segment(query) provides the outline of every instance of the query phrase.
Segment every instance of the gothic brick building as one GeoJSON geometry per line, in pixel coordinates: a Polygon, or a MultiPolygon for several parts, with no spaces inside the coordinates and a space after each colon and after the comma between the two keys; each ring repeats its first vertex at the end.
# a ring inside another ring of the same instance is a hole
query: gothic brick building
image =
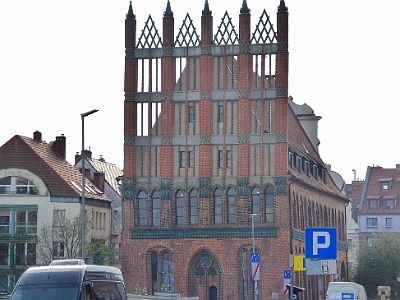
{"type": "MultiPolygon", "coordinates": [[[[197,296],[201,299],[252,299],[254,290],[258,291],[259,299],[284,299],[284,286],[283,271],[289,268],[290,254],[304,254],[305,227],[336,227],[338,231],[338,277],[347,280],[346,259],[345,206],[348,201],[334,183],[316,148],[288,103],[288,9],[281,0],[277,10],[277,30],[273,26],[266,10],[250,25],[252,16],[245,0],[240,10],[238,32],[227,11],[214,29],[212,13],[206,0],[201,18],[201,33],[197,32],[189,13],[176,33],[173,11],[168,0],[163,17],[162,37],[150,15],[138,39],[134,10],[139,13],[140,7],[133,9],[131,2],[125,21],[125,70],[123,216],[123,255],[122,269],[128,292],[133,292],[135,285],[143,287],[151,294],[165,288],[185,296],[197,296]],[[254,248],[260,255],[261,269],[257,289],[253,286],[250,254],[254,248]]],[[[323,282],[299,272],[293,277],[294,284],[305,288],[304,299],[311,299],[325,288],[333,276],[325,276],[323,282]]]]}

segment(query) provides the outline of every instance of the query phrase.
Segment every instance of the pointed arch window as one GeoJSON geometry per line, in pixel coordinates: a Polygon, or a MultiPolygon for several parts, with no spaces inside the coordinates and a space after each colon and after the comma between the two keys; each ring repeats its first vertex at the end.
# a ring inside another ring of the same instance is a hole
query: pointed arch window
{"type": "Polygon", "coordinates": [[[236,192],[233,188],[229,188],[227,192],[227,196],[228,212],[228,223],[236,223],[236,192]]]}
{"type": "Polygon", "coordinates": [[[146,226],[147,224],[147,206],[146,208],[147,200],[147,196],[145,192],[143,191],[141,191],[138,196],[138,204],[139,226],[146,226]]]}
{"type": "Polygon", "coordinates": [[[178,190],[176,194],[176,224],[179,225],[184,225],[185,212],[184,195],[182,190],[178,190]]]}
{"type": "Polygon", "coordinates": [[[214,192],[214,223],[217,224],[222,224],[222,190],[219,188],[217,188],[214,192]]]}
{"type": "Polygon", "coordinates": [[[190,207],[190,223],[191,225],[195,225],[198,224],[198,193],[196,190],[192,190],[190,193],[189,197],[190,207]]]}
{"type": "Polygon", "coordinates": [[[161,225],[161,209],[160,205],[161,205],[160,201],[161,199],[159,191],[154,191],[152,197],[152,225],[157,227],[161,225]]]}
{"type": "Polygon", "coordinates": [[[272,186],[268,186],[265,191],[265,220],[270,223],[274,222],[275,217],[274,198],[274,191],[272,186]]]}
{"type": "Polygon", "coordinates": [[[254,222],[259,223],[260,221],[260,191],[256,186],[252,191],[252,214],[256,214],[255,215],[253,219],[254,222]]]}

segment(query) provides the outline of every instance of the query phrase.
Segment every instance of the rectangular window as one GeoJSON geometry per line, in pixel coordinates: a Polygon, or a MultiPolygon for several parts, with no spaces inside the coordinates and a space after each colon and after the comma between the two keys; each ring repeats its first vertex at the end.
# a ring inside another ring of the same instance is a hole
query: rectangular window
{"type": "Polygon", "coordinates": [[[313,165],[313,175],[314,179],[318,180],[318,166],[317,165],[313,165]]]}
{"type": "Polygon", "coordinates": [[[7,243],[0,243],[0,265],[7,265],[9,264],[8,260],[9,254],[9,244],[7,243]]]}
{"type": "Polygon", "coordinates": [[[59,242],[53,242],[53,258],[63,258],[65,257],[64,244],[65,243],[59,242]]]}
{"type": "Polygon", "coordinates": [[[300,173],[302,170],[302,158],[300,157],[296,157],[296,168],[300,173]]]}
{"type": "Polygon", "coordinates": [[[386,227],[393,227],[393,219],[391,218],[386,218],[386,227]]]}
{"type": "Polygon", "coordinates": [[[288,159],[288,163],[289,167],[293,167],[293,153],[291,152],[289,152],[288,159]]]}
{"type": "Polygon", "coordinates": [[[388,200],[387,199],[386,204],[387,209],[394,209],[394,200],[388,200]]]}
{"type": "Polygon", "coordinates": [[[195,158],[194,151],[190,151],[188,152],[189,156],[189,166],[187,167],[191,168],[194,168],[195,164],[195,158]]]}
{"type": "Polygon", "coordinates": [[[223,168],[223,150],[218,150],[217,155],[217,167],[219,168],[223,168]]]}
{"type": "Polygon", "coordinates": [[[377,200],[370,200],[370,209],[374,209],[373,210],[377,209],[377,200]]]}
{"type": "Polygon", "coordinates": [[[304,172],[306,176],[310,176],[310,164],[307,160],[304,164],[304,172]]]}
{"type": "Polygon", "coordinates": [[[193,105],[189,105],[189,123],[194,123],[195,121],[195,106],[193,105]]]}
{"type": "Polygon", "coordinates": [[[224,111],[223,106],[224,105],[220,104],[218,106],[218,122],[221,123],[223,122],[224,116],[224,111]]]}
{"type": "Polygon", "coordinates": [[[184,168],[185,166],[185,151],[179,151],[179,166],[180,168],[184,168]]]}
{"type": "Polygon", "coordinates": [[[376,218],[367,218],[366,221],[367,222],[366,226],[369,227],[377,227],[378,225],[378,219],[376,218]]]}
{"type": "Polygon", "coordinates": [[[382,190],[388,190],[389,188],[389,183],[387,182],[382,182],[381,186],[382,184],[382,190]]]}
{"type": "Polygon", "coordinates": [[[65,210],[53,210],[53,226],[60,226],[64,225],[65,219],[65,210]]]}
{"type": "Polygon", "coordinates": [[[10,211],[8,210],[0,210],[0,234],[9,234],[10,232],[10,211]]]}
{"type": "Polygon", "coordinates": [[[226,161],[227,168],[232,168],[233,164],[233,155],[232,150],[227,150],[226,153],[226,157],[227,163],[226,161]]]}

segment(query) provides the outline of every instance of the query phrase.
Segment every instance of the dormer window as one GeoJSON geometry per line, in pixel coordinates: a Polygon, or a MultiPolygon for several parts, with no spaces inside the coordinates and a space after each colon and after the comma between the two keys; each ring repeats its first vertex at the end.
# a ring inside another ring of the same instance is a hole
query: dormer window
{"type": "Polygon", "coordinates": [[[302,170],[302,158],[297,156],[296,159],[296,168],[300,173],[302,170]]]}
{"type": "Polygon", "coordinates": [[[386,208],[389,209],[394,209],[394,205],[395,203],[393,199],[388,199],[390,200],[386,200],[386,208]]]}
{"type": "Polygon", "coordinates": [[[379,179],[379,180],[381,188],[382,191],[389,190],[391,187],[392,178],[383,178],[379,179]]]}
{"type": "Polygon", "coordinates": [[[310,176],[310,163],[307,161],[305,161],[304,166],[304,171],[305,175],[310,176]]]}
{"type": "Polygon", "coordinates": [[[318,166],[317,165],[313,165],[313,175],[314,179],[318,180],[318,166]]]}
{"type": "Polygon", "coordinates": [[[371,205],[369,205],[370,209],[374,209],[373,210],[377,209],[377,200],[370,200],[369,204],[371,205]]]}
{"type": "Polygon", "coordinates": [[[288,163],[289,167],[293,167],[293,153],[291,152],[289,152],[288,157],[288,163]]]}

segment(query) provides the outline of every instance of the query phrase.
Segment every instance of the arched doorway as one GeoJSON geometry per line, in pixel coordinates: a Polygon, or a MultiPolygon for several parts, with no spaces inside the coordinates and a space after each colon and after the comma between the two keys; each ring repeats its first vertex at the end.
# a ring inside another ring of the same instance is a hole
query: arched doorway
{"type": "Polygon", "coordinates": [[[217,287],[213,286],[212,285],[209,289],[209,300],[217,300],[218,298],[217,287]]]}

